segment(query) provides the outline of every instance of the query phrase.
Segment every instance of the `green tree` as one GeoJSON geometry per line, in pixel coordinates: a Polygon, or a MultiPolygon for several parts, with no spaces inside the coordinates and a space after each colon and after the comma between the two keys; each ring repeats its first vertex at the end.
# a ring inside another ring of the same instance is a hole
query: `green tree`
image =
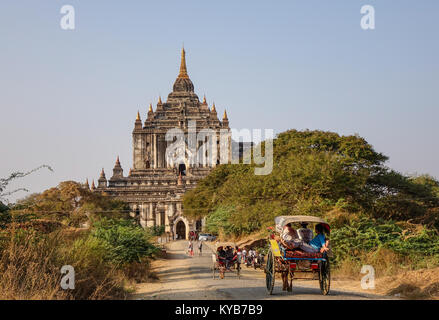
{"type": "MultiPolygon", "coordinates": [[[[265,226],[273,223],[274,216],[284,214],[301,214],[323,216],[332,209],[341,207],[349,212],[397,220],[413,218],[423,221],[428,213],[439,207],[438,186],[437,181],[430,177],[423,176],[415,178],[404,176],[386,167],[385,163],[388,158],[374,149],[366,140],[358,136],[341,136],[332,132],[291,130],[278,135],[274,142],[273,170],[270,175],[260,176],[254,175],[255,164],[247,165],[221,165],[217,167],[191,191],[185,194],[183,204],[185,215],[198,218],[212,215],[212,221],[220,217],[223,224],[231,226],[229,230],[236,234],[241,234],[256,231],[265,226]],[[227,213],[218,208],[234,208],[227,213]]],[[[266,149],[262,141],[262,150],[266,149]]]]}
{"type": "Polygon", "coordinates": [[[105,193],[93,192],[86,188],[82,184],[72,181],[63,181],[58,186],[49,189],[40,194],[33,194],[18,202],[12,209],[12,213],[18,215],[22,216],[26,215],[34,217],[59,221],[72,226],[79,226],[83,223],[92,221],[102,216],[107,217],[128,217],[129,207],[125,202],[109,197],[105,193]]]}

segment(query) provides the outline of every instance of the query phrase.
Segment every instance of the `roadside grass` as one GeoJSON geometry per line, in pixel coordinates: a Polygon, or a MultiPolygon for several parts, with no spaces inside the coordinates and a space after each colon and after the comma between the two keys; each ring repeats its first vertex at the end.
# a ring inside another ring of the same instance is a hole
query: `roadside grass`
{"type": "Polygon", "coordinates": [[[13,223],[8,224],[7,228],[0,230],[0,299],[61,300],[77,300],[126,299],[128,294],[133,291],[135,283],[152,279],[156,277],[150,270],[149,259],[153,256],[155,249],[154,245],[149,242],[149,235],[140,227],[133,225],[126,221],[116,220],[105,220],[88,230],[76,230],[60,226],[55,230],[49,229],[45,231],[39,228],[27,227],[13,223]],[[75,290],[63,290],[60,285],[62,276],[60,270],[63,265],[70,265],[74,267],[75,273],[75,290]]]}

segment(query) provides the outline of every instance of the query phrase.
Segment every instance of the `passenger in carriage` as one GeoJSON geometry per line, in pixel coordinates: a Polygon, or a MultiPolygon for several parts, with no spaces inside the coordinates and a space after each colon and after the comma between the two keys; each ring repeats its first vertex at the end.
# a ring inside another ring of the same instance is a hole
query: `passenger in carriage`
{"type": "Polygon", "coordinates": [[[307,227],[308,225],[308,223],[306,222],[302,222],[301,225],[301,229],[300,227],[297,231],[299,239],[304,241],[305,243],[309,243],[313,238],[313,231],[307,227]]]}
{"type": "Polygon", "coordinates": [[[242,259],[243,263],[245,263],[247,256],[247,251],[245,246],[242,251],[242,259]]]}
{"type": "Polygon", "coordinates": [[[293,228],[291,223],[289,223],[283,228],[281,236],[282,240],[287,244],[290,249],[298,248],[302,243],[298,236],[297,231],[293,228]]]}
{"type": "Polygon", "coordinates": [[[234,252],[232,247],[230,246],[226,246],[225,255],[226,268],[229,269],[234,260],[235,260],[236,256],[234,252]]]}
{"type": "Polygon", "coordinates": [[[225,263],[226,261],[226,252],[221,245],[217,250],[217,254],[219,262],[225,263]]]}
{"type": "Polygon", "coordinates": [[[238,263],[241,263],[242,259],[242,251],[237,245],[235,248],[235,253],[238,263]]]}
{"type": "Polygon", "coordinates": [[[317,235],[309,243],[309,244],[299,238],[297,231],[293,228],[291,224],[287,224],[284,228],[281,236],[284,241],[288,246],[289,249],[299,249],[305,252],[310,253],[316,253],[320,252],[323,253],[329,251],[329,240],[326,240],[324,233],[324,229],[322,224],[316,224],[315,229],[317,235]]]}
{"type": "Polygon", "coordinates": [[[328,251],[329,251],[329,240],[327,240],[324,234],[324,228],[322,224],[318,224],[314,227],[317,235],[309,242],[309,244],[304,243],[299,247],[304,251],[310,253],[319,253],[317,252],[324,253],[328,251]]]}

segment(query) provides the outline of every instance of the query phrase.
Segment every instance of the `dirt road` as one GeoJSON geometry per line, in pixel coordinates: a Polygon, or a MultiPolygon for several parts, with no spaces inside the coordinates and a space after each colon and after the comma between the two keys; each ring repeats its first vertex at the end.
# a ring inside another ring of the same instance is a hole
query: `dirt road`
{"type": "Polygon", "coordinates": [[[142,283],[137,286],[136,292],[132,295],[131,299],[155,299],[210,300],[235,299],[244,300],[267,299],[281,300],[298,299],[324,299],[328,300],[335,299],[347,300],[352,299],[387,299],[392,298],[358,292],[343,291],[337,290],[336,283],[328,296],[321,296],[317,281],[293,281],[293,293],[282,292],[281,281],[277,280],[272,296],[268,295],[265,288],[265,275],[261,270],[256,271],[250,268],[243,267],[240,280],[235,274],[227,273],[225,279],[213,279],[211,269],[212,261],[211,252],[208,247],[204,246],[203,255],[199,257],[197,249],[194,257],[189,257],[186,253],[187,241],[178,241],[167,244],[167,258],[153,262],[153,271],[157,273],[160,280],[150,283],[142,283]]]}

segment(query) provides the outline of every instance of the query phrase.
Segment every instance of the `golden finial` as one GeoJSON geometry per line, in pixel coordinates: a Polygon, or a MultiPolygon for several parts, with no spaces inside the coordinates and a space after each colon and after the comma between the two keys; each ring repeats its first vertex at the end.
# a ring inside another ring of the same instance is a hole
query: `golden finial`
{"type": "Polygon", "coordinates": [[[179,78],[184,78],[188,79],[189,77],[187,73],[186,63],[185,56],[185,52],[184,47],[182,47],[181,56],[181,60],[180,71],[178,77],[179,78]]]}
{"type": "Polygon", "coordinates": [[[149,111],[147,112],[153,112],[152,104],[150,103],[149,107],[149,111]]]}
{"type": "Polygon", "coordinates": [[[142,120],[140,118],[140,114],[138,110],[136,120],[142,120]]]}
{"type": "Polygon", "coordinates": [[[161,96],[159,96],[158,103],[161,104],[162,104],[161,96]]]}
{"type": "Polygon", "coordinates": [[[120,166],[119,156],[118,154],[116,161],[116,165],[119,165],[120,166]]]}
{"type": "Polygon", "coordinates": [[[203,104],[207,104],[206,97],[204,94],[203,100],[203,104]]]}
{"type": "Polygon", "coordinates": [[[216,112],[215,102],[214,104],[213,102],[212,110],[210,111],[215,112],[216,112]]]}
{"type": "Polygon", "coordinates": [[[224,110],[223,120],[224,118],[224,120],[228,119],[227,116],[226,110],[224,110]]]}
{"type": "Polygon", "coordinates": [[[96,187],[95,186],[94,179],[92,182],[91,188],[93,191],[96,187]]]}

